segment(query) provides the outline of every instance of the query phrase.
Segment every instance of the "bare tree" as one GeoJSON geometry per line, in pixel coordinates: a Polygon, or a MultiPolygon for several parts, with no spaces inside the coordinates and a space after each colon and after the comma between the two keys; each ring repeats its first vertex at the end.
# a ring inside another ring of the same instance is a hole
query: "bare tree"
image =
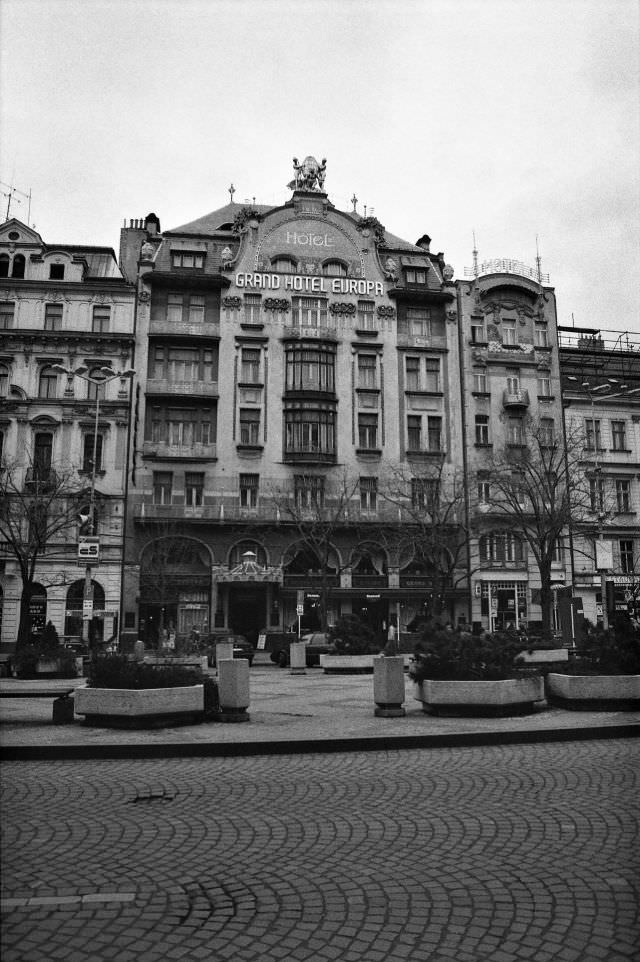
{"type": "Polygon", "coordinates": [[[397,519],[394,535],[400,558],[415,564],[431,577],[433,586],[427,614],[437,617],[445,611],[455,591],[467,585],[469,576],[468,551],[473,532],[466,506],[465,487],[461,473],[451,469],[442,458],[436,462],[403,464],[385,468],[381,490],[382,498],[396,509],[397,519]]]}
{"type": "Polygon", "coordinates": [[[275,508],[276,515],[281,523],[289,524],[295,531],[300,548],[301,564],[306,567],[307,583],[318,593],[321,629],[326,631],[327,625],[328,601],[331,588],[338,583],[341,570],[348,565],[347,559],[342,559],[337,549],[337,543],[347,530],[358,540],[359,514],[354,504],[359,488],[359,479],[345,475],[335,479],[312,473],[296,475],[293,482],[285,481],[280,485],[274,485],[269,494],[275,508]]]}
{"type": "Polygon", "coordinates": [[[86,505],[88,496],[86,485],[78,476],[75,469],[45,466],[37,463],[26,463],[4,459],[0,471],[0,539],[2,546],[17,562],[22,583],[17,649],[29,644],[31,632],[30,602],[38,564],[46,560],[45,553],[55,550],[61,551],[71,542],[75,545],[78,519],[82,508],[86,505]]]}
{"type": "Polygon", "coordinates": [[[552,564],[559,544],[573,523],[589,517],[591,509],[591,493],[583,462],[584,437],[579,429],[569,429],[566,435],[550,419],[527,416],[520,421],[521,432],[515,444],[511,438],[495,449],[485,469],[477,478],[486,480],[488,493],[485,497],[485,522],[499,522],[503,531],[514,533],[527,543],[533,554],[539,571],[543,636],[551,637],[553,621],[552,564]]]}

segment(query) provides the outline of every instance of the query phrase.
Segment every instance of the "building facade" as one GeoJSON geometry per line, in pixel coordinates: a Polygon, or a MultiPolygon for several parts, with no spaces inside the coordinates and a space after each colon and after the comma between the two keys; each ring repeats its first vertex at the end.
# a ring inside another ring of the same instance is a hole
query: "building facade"
{"type": "MultiPolygon", "coordinates": [[[[500,505],[501,492],[496,492],[496,474],[510,457],[516,467],[518,455],[534,442],[544,448],[544,441],[557,445],[563,431],[555,295],[545,275],[518,262],[499,260],[477,265],[477,256],[472,279],[457,281],[464,430],[465,473],[474,532],[469,557],[472,621],[489,630],[525,627],[541,623],[540,572],[531,545],[518,529],[517,516],[500,505]]],[[[570,557],[565,539],[559,539],[553,562],[552,580],[558,587],[571,584],[570,557]]],[[[523,491],[523,498],[534,492],[523,491]]]]}
{"type": "Polygon", "coordinates": [[[427,554],[405,530],[413,512],[437,487],[453,484],[463,465],[456,290],[442,254],[433,254],[426,234],[414,245],[393,235],[375,218],[335,208],[324,188],[324,166],[309,158],[296,168],[289,199],[276,207],[232,203],[164,234],[154,214],[122,230],[120,261],[125,277],[136,286],[138,300],[136,364],[141,376],[133,427],[125,624],[154,642],[164,630],[182,635],[225,627],[255,638],[266,627],[283,629],[298,624],[310,631],[347,613],[357,613],[381,634],[392,621],[404,628],[431,607],[435,594],[452,619],[467,616],[469,590],[450,572],[459,566],[455,550],[446,553],[451,571],[440,579],[427,554]]]}
{"type": "Polygon", "coordinates": [[[575,507],[572,537],[574,595],[582,598],[585,617],[594,624],[606,624],[616,612],[634,612],[640,601],[640,530],[638,518],[640,507],[640,339],[637,335],[589,328],[559,327],[559,338],[565,419],[568,440],[574,450],[569,452],[586,478],[584,503],[575,507]]]}
{"type": "MultiPolygon", "coordinates": [[[[131,366],[134,346],[134,291],[120,273],[114,252],[109,248],[47,243],[32,229],[13,218],[0,226],[0,437],[4,472],[10,472],[16,501],[22,500],[25,509],[60,515],[78,492],[89,501],[93,484],[96,508],[92,537],[100,539],[99,559],[92,567],[94,611],[93,636],[108,638],[118,631],[122,572],[130,396],[129,382],[115,378],[100,386],[79,376],[100,380],[106,368],[117,372],[131,366]],[[62,367],[78,376],[61,373],[62,367]]],[[[68,524],[49,524],[52,534],[38,555],[30,601],[31,630],[36,635],[50,619],[60,635],[81,636],[85,565],[78,566],[80,522],[70,516],[68,524]]],[[[0,599],[2,652],[11,653],[16,643],[23,583],[9,539],[0,543],[0,599]]],[[[25,541],[31,536],[24,518],[14,536],[25,541]]],[[[42,515],[43,531],[50,521],[42,515]]]]}

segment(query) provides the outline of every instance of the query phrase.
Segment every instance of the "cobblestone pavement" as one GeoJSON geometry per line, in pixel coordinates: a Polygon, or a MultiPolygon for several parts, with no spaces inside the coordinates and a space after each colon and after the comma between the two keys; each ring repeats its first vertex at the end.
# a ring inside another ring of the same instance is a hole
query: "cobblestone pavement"
{"type": "Polygon", "coordinates": [[[164,962],[172,959],[242,962],[384,962],[509,962],[519,960],[574,962],[638,959],[638,794],[640,747],[636,739],[514,746],[333,754],[132,761],[7,762],[3,767],[2,945],[4,962],[103,962],[164,962]]]}

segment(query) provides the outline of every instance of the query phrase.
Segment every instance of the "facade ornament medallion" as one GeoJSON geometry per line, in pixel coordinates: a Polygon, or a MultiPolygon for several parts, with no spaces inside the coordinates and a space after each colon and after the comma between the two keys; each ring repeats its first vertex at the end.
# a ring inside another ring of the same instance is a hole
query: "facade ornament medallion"
{"type": "Polygon", "coordinates": [[[352,315],[356,313],[356,308],[355,304],[346,302],[332,302],[329,308],[331,314],[338,315],[352,315]]]}
{"type": "Polygon", "coordinates": [[[242,299],[238,296],[227,296],[222,298],[222,306],[226,309],[239,309],[242,304],[242,299]]]}
{"type": "Polygon", "coordinates": [[[452,280],[455,272],[453,266],[449,265],[445,265],[443,272],[443,276],[446,283],[450,283],[452,280]]]}
{"type": "Polygon", "coordinates": [[[395,309],[388,305],[378,305],[377,309],[377,313],[379,317],[391,318],[395,317],[395,309]]]}
{"type": "Polygon", "coordinates": [[[263,304],[264,311],[287,312],[290,310],[290,301],[285,298],[266,298],[263,304]]]}
{"type": "Polygon", "coordinates": [[[326,158],[323,158],[321,164],[312,156],[307,156],[302,163],[299,163],[297,158],[293,158],[294,179],[288,183],[289,189],[320,192],[324,192],[324,182],[326,174],[326,158]]]}
{"type": "Polygon", "coordinates": [[[383,266],[386,279],[395,282],[399,276],[399,270],[398,265],[394,258],[388,257],[385,261],[383,266]]]}

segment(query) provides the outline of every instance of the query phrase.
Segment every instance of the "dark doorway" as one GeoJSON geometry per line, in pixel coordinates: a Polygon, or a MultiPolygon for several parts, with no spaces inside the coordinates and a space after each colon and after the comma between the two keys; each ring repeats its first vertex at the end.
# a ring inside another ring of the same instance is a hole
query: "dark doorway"
{"type": "Polygon", "coordinates": [[[266,586],[260,586],[236,584],[230,586],[229,611],[229,623],[231,630],[235,633],[244,635],[255,647],[260,632],[268,623],[268,615],[266,605],[266,586]]]}

